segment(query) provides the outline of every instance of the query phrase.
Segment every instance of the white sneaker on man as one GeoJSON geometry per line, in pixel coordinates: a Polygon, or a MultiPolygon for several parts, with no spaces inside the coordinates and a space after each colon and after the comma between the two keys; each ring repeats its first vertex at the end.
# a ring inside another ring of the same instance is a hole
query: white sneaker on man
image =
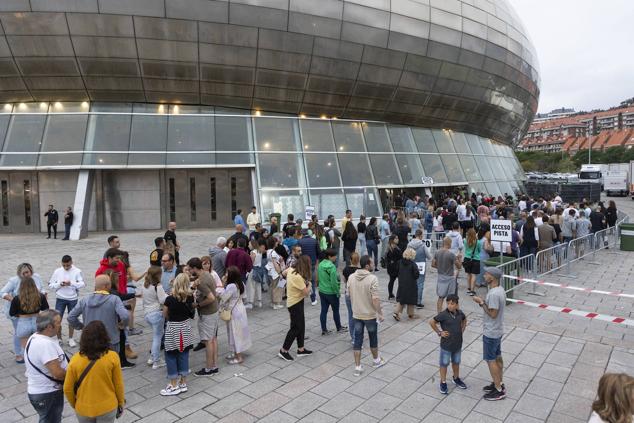
{"type": "Polygon", "coordinates": [[[245,309],[247,309],[248,310],[253,309],[253,304],[249,303],[245,305],[245,309]]]}
{"type": "Polygon", "coordinates": [[[77,344],[76,342],[73,338],[69,338],[68,341],[68,343],[69,347],[74,348],[78,345],[77,344]]]}
{"type": "Polygon", "coordinates": [[[150,357],[149,359],[148,357],[147,364],[148,366],[152,366],[154,363],[154,361],[152,357],[150,357]]]}
{"type": "MultiPolygon", "coordinates": [[[[157,369],[162,368],[160,367],[165,367],[166,365],[165,361],[161,359],[157,360],[159,361],[153,362],[152,367],[152,369],[156,370],[157,369]]],[[[182,392],[182,389],[181,390],[182,392]]]]}

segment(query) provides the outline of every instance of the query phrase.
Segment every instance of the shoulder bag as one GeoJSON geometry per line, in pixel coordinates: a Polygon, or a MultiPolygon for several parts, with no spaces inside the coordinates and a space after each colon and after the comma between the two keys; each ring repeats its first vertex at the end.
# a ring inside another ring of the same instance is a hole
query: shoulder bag
{"type": "Polygon", "coordinates": [[[223,321],[227,322],[231,320],[232,311],[240,300],[240,296],[238,298],[231,309],[224,309],[220,311],[220,317],[223,321]]]}

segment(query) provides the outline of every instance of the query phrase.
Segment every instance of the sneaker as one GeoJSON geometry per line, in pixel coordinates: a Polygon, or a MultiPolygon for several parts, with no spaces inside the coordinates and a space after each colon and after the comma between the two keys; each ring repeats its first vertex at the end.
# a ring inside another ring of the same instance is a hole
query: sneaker
{"type": "Polygon", "coordinates": [[[355,366],[355,371],[354,369],[353,375],[358,377],[359,376],[363,373],[363,367],[361,366],[355,366]]]}
{"type": "Polygon", "coordinates": [[[193,349],[193,351],[198,351],[206,348],[206,344],[202,342],[199,342],[193,349]]]}
{"type": "Polygon", "coordinates": [[[317,305],[317,300],[316,299],[312,301],[311,300],[311,305],[313,306],[317,305]]]}
{"type": "Polygon", "coordinates": [[[245,305],[245,309],[249,310],[253,309],[253,304],[250,303],[245,305]]]}
{"type": "Polygon", "coordinates": [[[205,377],[212,376],[215,374],[219,373],[219,369],[216,367],[215,369],[211,369],[207,370],[206,368],[202,368],[202,369],[194,373],[195,376],[201,377],[205,377]]]}
{"type": "Polygon", "coordinates": [[[468,296],[475,296],[476,292],[472,290],[467,290],[466,292],[468,296]]]}
{"type": "Polygon", "coordinates": [[[288,362],[290,362],[294,360],[294,359],[290,354],[289,352],[285,352],[281,350],[278,353],[278,357],[288,362]]]}
{"type": "Polygon", "coordinates": [[[388,297],[388,301],[395,301],[395,296],[393,295],[391,295],[388,297]]]}
{"type": "Polygon", "coordinates": [[[461,389],[467,389],[467,387],[465,383],[459,378],[453,378],[453,383],[458,387],[461,389]]]}
{"type": "Polygon", "coordinates": [[[336,331],[339,333],[349,332],[348,331],[348,327],[344,326],[342,326],[336,331]]]}
{"type": "Polygon", "coordinates": [[[330,330],[322,330],[322,336],[328,335],[329,334],[333,332],[330,330]]]}
{"type": "Polygon", "coordinates": [[[155,370],[166,366],[166,364],[164,360],[160,359],[157,361],[152,363],[152,369],[155,370]]]}
{"type": "MultiPolygon", "coordinates": [[[[494,391],[496,389],[493,381],[490,384],[482,388],[483,391],[487,393],[490,392],[494,391]]],[[[502,390],[505,391],[505,386],[506,385],[502,384],[502,390]]]]}
{"type": "Polygon", "coordinates": [[[495,401],[504,399],[506,396],[505,390],[499,391],[495,388],[493,391],[486,393],[483,397],[485,400],[490,401],[495,401]]]}
{"type": "Polygon", "coordinates": [[[181,393],[187,392],[188,390],[187,384],[185,383],[181,383],[180,385],[179,383],[179,388],[181,393]]]}
{"type": "Polygon", "coordinates": [[[439,387],[439,392],[443,394],[448,394],[448,387],[446,382],[440,382],[439,387]]]}
{"type": "Polygon", "coordinates": [[[260,301],[258,301],[256,305],[258,308],[262,308],[262,302],[260,301]]]}
{"type": "Polygon", "coordinates": [[[166,388],[165,388],[160,391],[160,395],[165,396],[171,396],[180,394],[181,392],[180,386],[175,387],[170,384],[168,384],[166,388]]]}
{"type": "Polygon", "coordinates": [[[304,356],[308,356],[312,354],[314,352],[307,349],[302,350],[304,351],[297,351],[297,356],[300,357],[304,356]]]}
{"type": "Polygon", "coordinates": [[[139,335],[143,333],[143,330],[139,328],[134,328],[129,330],[129,335],[139,335]]]}
{"type": "Polygon", "coordinates": [[[284,306],[280,304],[276,304],[271,307],[275,310],[278,310],[284,308],[284,306]]]}
{"type": "Polygon", "coordinates": [[[386,361],[381,357],[380,357],[378,362],[375,360],[373,360],[373,362],[372,367],[377,368],[379,368],[386,364],[386,361]]]}
{"type": "Polygon", "coordinates": [[[424,307],[424,305],[422,304],[418,304],[414,307],[416,307],[416,309],[423,309],[424,307]]]}
{"type": "Polygon", "coordinates": [[[135,367],[135,364],[128,361],[127,361],[121,364],[122,371],[123,370],[135,367]]]}
{"type": "Polygon", "coordinates": [[[69,347],[74,348],[78,345],[77,344],[76,342],[73,338],[69,338],[68,341],[68,343],[69,347]]]}
{"type": "Polygon", "coordinates": [[[154,363],[154,361],[152,357],[150,357],[149,359],[148,357],[147,364],[148,366],[152,366],[154,363]]]}

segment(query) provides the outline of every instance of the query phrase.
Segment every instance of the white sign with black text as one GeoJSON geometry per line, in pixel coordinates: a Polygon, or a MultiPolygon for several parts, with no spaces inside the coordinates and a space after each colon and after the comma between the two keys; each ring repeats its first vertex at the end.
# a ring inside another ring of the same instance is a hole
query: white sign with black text
{"type": "Polygon", "coordinates": [[[508,220],[491,220],[491,241],[494,242],[498,241],[501,242],[512,242],[512,221],[508,220]]]}

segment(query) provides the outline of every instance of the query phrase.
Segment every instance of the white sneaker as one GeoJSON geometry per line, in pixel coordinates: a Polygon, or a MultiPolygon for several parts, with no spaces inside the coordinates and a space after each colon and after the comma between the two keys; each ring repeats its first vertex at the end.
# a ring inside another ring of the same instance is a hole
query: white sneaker
{"type": "Polygon", "coordinates": [[[361,366],[355,366],[355,369],[353,373],[354,376],[360,376],[363,372],[363,367],[361,366]]]}
{"type": "MultiPolygon", "coordinates": [[[[152,367],[152,369],[156,370],[157,369],[162,368],[160,367],[165,367],[166,365],[165,361],[161,359],[157,360],[159,361],[153,362],[152,367]]],[[[181,390],[182,392],[182,389],[181,390]]]]}
{"type": "Polygon", "coordinates": [[[187,384],[186,383],[183,383],[179,384],[180,393],[181,392],[187,392],[188,390],[187,384]]]}
{"type": "Polygon", "coordinates": [[[165,388],[160,391],[160,395],[165,396],[171,396],[180,394],[182,391],[179,385],[175,387],[170,384],[168,384],[166,388],[165,388]]]}
{"type": "Polygon", "coordinates": [[[375,360],[373,360],[373,362],[372,366],[375,368],[379,368],[386,364],[386,361],[381,357],[380,357],[378,362],[375,360]]]}
{"type": "Polygon", "coordinates": [[[253,304],[250,303],[245,305],[245,309],[249,310],[252,309],[253,309],[253,304]]]}
{"type": "Polygon", "coordinates": [[[152,366],[154,363],[154,361],[151,356],[149,359],[148,357],[147,364],[148,366],[152,366]]]}
{"type": "Polygon", "coordinates": [[[262,302],[260,301],[257,302],[257,307],[260,308],[262,308],[262,302]]]}
{"type": "Polygon", "coordinates": [[[78,345],[77,344],[75,340],[71,338],[70,339],[69,337],[68,342],[69,347],[74,348],[78,345]]]}
{"type": "Polygon", "coordinates": [[[312,307],[313,306],[317,305],[317,300],[315,300],[311,302],[312,307]]]}

